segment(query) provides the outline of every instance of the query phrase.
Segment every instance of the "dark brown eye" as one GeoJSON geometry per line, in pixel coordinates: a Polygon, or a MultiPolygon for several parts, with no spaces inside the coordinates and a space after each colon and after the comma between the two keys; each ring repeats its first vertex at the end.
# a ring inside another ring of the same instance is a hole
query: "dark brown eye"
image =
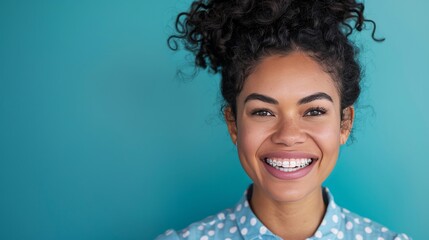
{"type": "Polygon", "coordinates": [[[269,111],[265,109],[258,109],[260,110],[256,110],[252,112],[252,115],[255,116],[273,116],[273,114],[269,111]]]}
{"type": "Polygon", "coordinates": [[[316,107],[318,108],[313,108],[309,110],[305,113],[305,116],[316,116],[323,115],[327,112],[326,109],[325,109],[321,107],[316,107]]]}

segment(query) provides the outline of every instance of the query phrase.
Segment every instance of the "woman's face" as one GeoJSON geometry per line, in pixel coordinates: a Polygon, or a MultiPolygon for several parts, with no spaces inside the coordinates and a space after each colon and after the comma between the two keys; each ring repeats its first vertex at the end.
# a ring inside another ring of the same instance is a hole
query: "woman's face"
{"type": "MultiPolygon", "coordinates": [[[[326,73],[318,63],[304,53],[294,52],[285,56],[271,56],[262,60],[245,82],[242,90],[237,98],[237,110],[236,121],[227,121],[229,130],[232,138],[237,144],[239,156],[242,166],[254,183],[254,187],[267,197],[276,201],[287,202],[298,201],[316,190],[320,190],[320,186],[334,168],[338,155],[340,145],[346,142],[349,132],[341,129],[340,108],[340,97],[334,82],[330,75],[326,73]]],[[[353,116],[353,108],[348,108],[353,116]]]]}

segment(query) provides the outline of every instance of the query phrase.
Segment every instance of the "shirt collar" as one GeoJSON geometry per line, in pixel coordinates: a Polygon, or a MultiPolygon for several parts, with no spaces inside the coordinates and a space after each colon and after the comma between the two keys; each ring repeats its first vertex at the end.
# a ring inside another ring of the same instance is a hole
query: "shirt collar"
{"type": "Polygon", "coordinates": [[[250,185],[243,195],[239,202],[236,205],[234,209],[235,220],[238,227],[238,231],[240,232],[244,240],[265,239],[280,239],[275,235],[263,225],[261,221],[255,215],[250,207],[248,199],[252,194],[253,185],[250,185]]]}
{"type": "MultiPolygon", "coordinates": [[[[235,218],[237,227],[237,231],[239,231],[241,236],[246,240],[263,239],[282,239],[274,234],[262,224],[262,223],[255,215],[250,207],[248,200],[252,193],[253,185],[250,185],[243,195],[239,202],[235,205],[232,217],[235,218]]],[[[322,188],[324,200],[328,203],[326,212],[323,219],[316,232],[320,231],[324,237],[331,237],[335,238],[336,235],[341,226],[341,223],[344,218],[344,215],[334,201],[334,199],[328,188],[324,187],[322,188]],[[329,221],[328,218],[332,218],[332,221],[329,221]]]]}
{"type": "Polygon", "coordinates": [[[316,231],[316,233],[318,232],[322,233],[323,236],[327,237],[331,237],[335,239],[338,232],[341,228],[341,226],[343,223],[345,217],[344,213],[341,212],[341,208],[335,203],[333,195],[331,193],[328,188],[324,187],[322,188],[324,200],[328,203],[326,211],[323,219],[321,223],[316,231]]]}

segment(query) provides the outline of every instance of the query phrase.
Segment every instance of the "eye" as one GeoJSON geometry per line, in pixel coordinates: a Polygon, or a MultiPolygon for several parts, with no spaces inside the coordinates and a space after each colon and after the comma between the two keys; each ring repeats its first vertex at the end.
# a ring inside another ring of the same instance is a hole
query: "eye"
{"type": "Polygon", "coordinates": [[[318,116],[323,115],[328,111],[325,108],[321,107],[315,107],[317,108],[312,108],[308,110],[305,114],[305,116],[318,116]]]}
{"type": "Polygon", "coordinates": [[[267,116],[274,116],[274,114],[268,110],[266,109],[255,109],[257,110],[253,110],[251,113],[252,116],[258,116],[262,117],[267,116]]]}

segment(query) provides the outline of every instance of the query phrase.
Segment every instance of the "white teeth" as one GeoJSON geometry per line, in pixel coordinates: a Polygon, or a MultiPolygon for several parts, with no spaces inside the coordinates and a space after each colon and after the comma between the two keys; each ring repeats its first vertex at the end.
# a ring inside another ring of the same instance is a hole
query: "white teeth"
{"type": "Polygon", "coordinates": [[[282,165],[283,167],[284,168],[289,167],[289,162],[288,161],[284,161],[282,165]]]}
{"type": "Polygon", "coordinates": [[[286,172],[291,172],[296,171],[307,166],[311,164],[313,160],[311,159],[265,159],[265,162],[279,170],[286,172]]]}

